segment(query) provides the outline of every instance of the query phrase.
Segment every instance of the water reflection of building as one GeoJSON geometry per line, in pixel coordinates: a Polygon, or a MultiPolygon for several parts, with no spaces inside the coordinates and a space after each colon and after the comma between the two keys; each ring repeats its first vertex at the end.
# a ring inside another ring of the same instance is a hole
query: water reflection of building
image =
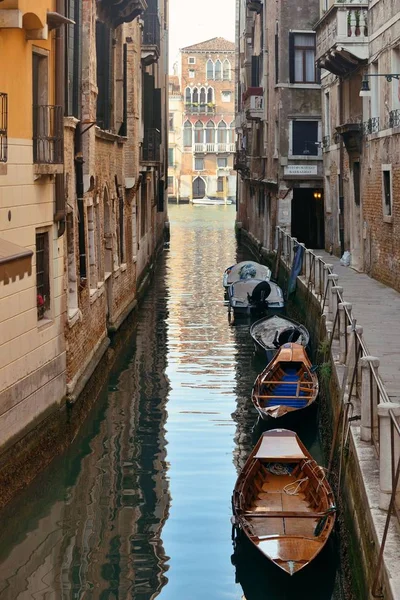
{"type": "Polygon", "coordinates": [[[165,583],[166,559],[161,538],[162,527],[168,515],[170,500],[166,477],[164,428],[166,416],[165,408],[169,387],[165,374],[167,325],[166,292],[162,273],[143,304],[136,333],[127,339],[128,352],[122,356],[119,368],[111,376],[107,402],[98,415],[91,415],[84,436],[75,442],[74,447],[47,475],[57,489],[55,498],[51,496],[54,490],[36,489],[36,498],[29,498],[28,493],[21,500],[21,511],[8,519],[8,530],[1,536],[0,595],[3,600],[41,596],[58,598],[87,597],[99,598],[110,593],[113,597],[149,600],[156,597],[165,583]],[[29,506],[39,514],[29,514],[21,526],[23,506],[29,506]],[[12,533],[23,527],[24,531],[19,536],[12,533]],[[65,473],[59,469],[63,464],[65,473]]]}

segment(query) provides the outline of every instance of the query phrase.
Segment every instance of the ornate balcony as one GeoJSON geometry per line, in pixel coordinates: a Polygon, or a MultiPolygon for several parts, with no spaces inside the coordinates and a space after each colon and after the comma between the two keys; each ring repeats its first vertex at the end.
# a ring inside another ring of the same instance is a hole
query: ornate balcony
{"type": "Polygon", "coordinates": [[[147,6],[146,0],[97,0],[97,5],[98,15],[101,20],[106,21],[115,28],[116,27],[125,22],[131,22],[145,10],[147,6]]]}
{"type": "Polygon", "coordinates": [[[241,149],[236,152],[234,162],[234,167],[233,165],[234,170],[242,172],[243,174],[248,173],[249,173],[250,159],[247,155],[245,149],[241,149]]]}
{"type": "Polygon", "coordinates": [[[215,103],[185,103],[185,110],[186,114],[201,115],[201,114],[208,115],[215,115],[215,103]]]}
{"type": "Polygon", "coordinates": [[[33,162],[38,165],[63,165],[63,134],[64,130],[63,117],[63,108],[60,106],[46,105],[37,105],[33,107],[33,162]]]}
{"type": "Polygon", "coordinates": [[[367,19],[368,1],[354,0],[350,2],[344,2],[334,1],[315,26],[316,36],[316,55],[317,67],[326,69],[339,76],[349,74],[367,61],[368,57],[368,23],[367,19]]]}

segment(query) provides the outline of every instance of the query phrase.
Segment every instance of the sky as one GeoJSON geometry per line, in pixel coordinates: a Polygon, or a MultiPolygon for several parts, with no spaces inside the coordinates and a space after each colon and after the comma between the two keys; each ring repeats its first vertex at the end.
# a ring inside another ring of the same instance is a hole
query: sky
{"type": "Polygon", "coordinates": [[[233,42],[235,41],[235,0],[203,0],[199,1],[191,0],[169,0],[169,69],[171,74],[173,64],[178,58],[179,49],[200,42],[216,37],[222,37],[233,42]]]}

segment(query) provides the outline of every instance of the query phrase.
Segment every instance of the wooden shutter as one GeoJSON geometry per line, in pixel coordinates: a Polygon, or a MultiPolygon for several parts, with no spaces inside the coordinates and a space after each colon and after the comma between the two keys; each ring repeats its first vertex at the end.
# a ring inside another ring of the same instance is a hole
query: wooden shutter
{"type": "Polygon", "coordinates": [[[258,55],[256,56],[252,56],[251,67],[251,87],[258,87],[259,85],[259,57],[258,55]]]}
{"type": "Polygon", "coordinates": [[[295,81],[295,58],[294,53],[295,55],[294,46],[294,33],[290,32],[289,35],[289,81],[292,83],[296,82],[295,81]]]}

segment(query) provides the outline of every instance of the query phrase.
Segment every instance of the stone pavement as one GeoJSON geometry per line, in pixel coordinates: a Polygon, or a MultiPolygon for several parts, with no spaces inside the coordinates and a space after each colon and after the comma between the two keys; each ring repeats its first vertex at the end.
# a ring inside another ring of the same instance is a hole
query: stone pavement
{"type": "Polygon", "coordinates": [[[352,304],[352,316],[363,329],[363,338],[370,354],[380,359],[379,373],[390,398],[392,402],[400,402],[400,294],[392,289],[362,273],[358,272],[350,267],[340,266],[340,259],[323,251],[315,250],[315,254],[322,257],[325,262],[333,265],[333,272],[339,276],[338,285],[343,287],[343,300],[352,304]]]}

